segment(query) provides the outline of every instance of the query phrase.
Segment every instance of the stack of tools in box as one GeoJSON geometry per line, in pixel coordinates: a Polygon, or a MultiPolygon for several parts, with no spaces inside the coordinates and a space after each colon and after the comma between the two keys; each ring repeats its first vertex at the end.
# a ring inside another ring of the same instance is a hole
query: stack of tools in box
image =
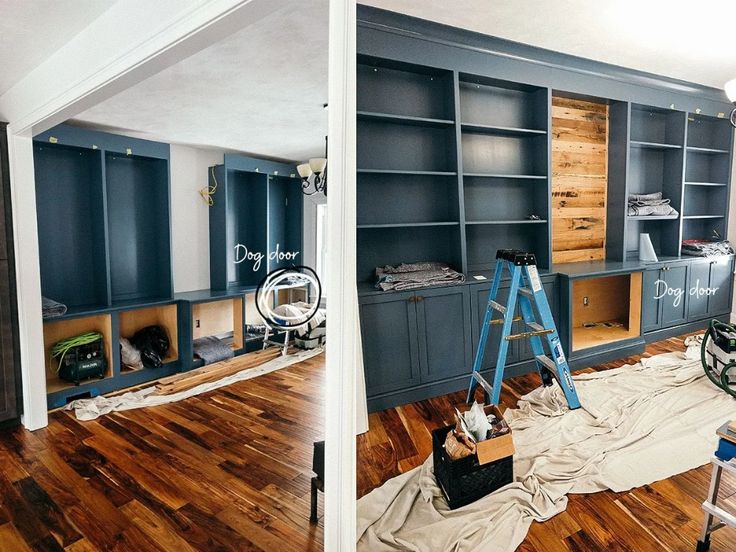
{"type": "Polygon", "coordinates": [[[513,481],[513,460],[514,448],[511,430],[498,408],[494,405],[483,406],[475,402],[470,410],[462,415],[456,410],[456,424],[433,431],[433,456],[435,477],[451,509],[461,507],[481,498],[513,481]]]}

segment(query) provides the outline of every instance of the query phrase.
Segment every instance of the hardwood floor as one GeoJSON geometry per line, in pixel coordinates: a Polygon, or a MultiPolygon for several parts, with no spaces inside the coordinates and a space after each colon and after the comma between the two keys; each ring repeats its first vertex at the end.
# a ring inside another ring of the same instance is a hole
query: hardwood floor
{"type": "Polygon", "coordinates": [[[22,429],[0,432],[0,551],[67,551],[71,552],[108,551],[322,551],[322,496],[320,496],[320,523],[314,526],[309,523],[309,498],[313,441],[323,439],[324,393],[324,354],[281,370],[169,405],[111,414],[90,422],[78,422],[69,412],[53,412],[48,428],[31,433],[22,429]]]}
{"type": "MultiPolygon", "coordinates": [[[[693,552],[703,519],[701,505],[707,493],[711,470],[710,466],[706,466],[628,492],[616,493],[609,491],[586,495],[570,495],[567,510],[545,523],[533,523],[525,541],[519,548],[519,552],[589,552],[603,550],[641,552],[652,551],[693,552]]],[[[452,423],[452,407],[464,405],[465,396],[463,392],[448,395],[372,414],[369,418],[370,431],[357,438],[358,496],[362,496],[388,479],[420,465],[431,452],[431,430],[452,423]]],[[[515,407],[520,397],[541,384],[537,374],[511,379],[504,383],[501,400],[503,407],[515,407]]],[[[725,528],[713,534],[711,548],[712,552],[733,552],[736,548],[736,530],[725,528]]],[[[648,346],[643,356],[684,349],[683,336],[654,343],[648,346]]],[[[736,481],[723,476],[721,502],[736,511],[736,481]]],[[[636,356],[588,369],[583,371],[604,370],[635,362],[641,357],[636,356]]]]}

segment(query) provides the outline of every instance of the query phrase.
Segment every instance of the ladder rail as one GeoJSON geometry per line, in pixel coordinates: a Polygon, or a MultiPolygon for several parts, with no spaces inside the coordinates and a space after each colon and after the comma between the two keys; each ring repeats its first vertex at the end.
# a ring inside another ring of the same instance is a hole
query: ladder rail
{"type": "Polygon", "coordinates": [[[556,379],[567,400],[570,409],[580,408],[580,403],[545,292],[539,276],[533,255],[519,251],[499,250],[496,256],[496,267],[473,365],[473,370],[466,401],[471,402],[479,384],[483,387],[486,398],[492,404],[499,404],[509,342],[528,337],[536,364],[544,385],[550,385],[556,379]],[[492,387],[479,373],[481,368],[491,325],[503,323],[492,387]],[[496,301],[504,266],[512,273],[507,306],[499,305],[496,301]],[[521,318],[529,331],[511,334],[512,325],[521,318]],[[493,320],[494,310],[503,314],[502,320],[493,320]],[[549,358],[545,353],[543,337],[550,351],[549,358]],[[515,316],[517,301],[522,316],[515,316]]]}
{"type": "MultiPolygon", "coordinates": [[[[473,375],[481,370],[484,353],[487,343],[490,325],[493,321],[493,312],[492,303],[496,300],[503,272],[504,264],[501,259],[497,259],[496,264],[493,281],[488,296],[488,301],[480,334],[478,347],[475,354],[473,369],[473,375]]],[[[467,402],[470,403],[478,384],[475,378],[471,377],[468,391],[467,402]]]]}

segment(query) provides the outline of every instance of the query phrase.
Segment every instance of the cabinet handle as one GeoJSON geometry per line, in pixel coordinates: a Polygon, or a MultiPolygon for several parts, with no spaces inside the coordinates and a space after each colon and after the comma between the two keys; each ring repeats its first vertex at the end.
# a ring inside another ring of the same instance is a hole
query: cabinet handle
{"type": "Polygon", "coordinates": [[[422,296],[417,296],[416,299],[417,302],[420,302],[424,300],[424,297],[422,296]]]}
{"type": "Polygon", "coordinates": [[[416,297],[412,295],[411,297],[406,300],[411,303],[412,303],[416,301],[416,297]]]}

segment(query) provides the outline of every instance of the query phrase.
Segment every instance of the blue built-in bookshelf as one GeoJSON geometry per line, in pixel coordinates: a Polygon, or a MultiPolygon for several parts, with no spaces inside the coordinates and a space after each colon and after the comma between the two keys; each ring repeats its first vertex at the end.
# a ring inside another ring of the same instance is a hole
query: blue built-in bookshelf
{"type": "Polygon", "coordinates": [[[295,264],[302,264],[302,250],[303,200],[301,179],[297,175],[294,165],[227,153],[222,164],[210,168],[209,185],[215,189],[209,214],[210,237],[210,285],[213,290],[242,289],[254,289],[270,271],[295,264]],[[293,260],[274,255],[277,246],[280,253],[297,253],[293,260]],[[250,256],[261,254],[265,257],[258,265],[250,256]]]}

